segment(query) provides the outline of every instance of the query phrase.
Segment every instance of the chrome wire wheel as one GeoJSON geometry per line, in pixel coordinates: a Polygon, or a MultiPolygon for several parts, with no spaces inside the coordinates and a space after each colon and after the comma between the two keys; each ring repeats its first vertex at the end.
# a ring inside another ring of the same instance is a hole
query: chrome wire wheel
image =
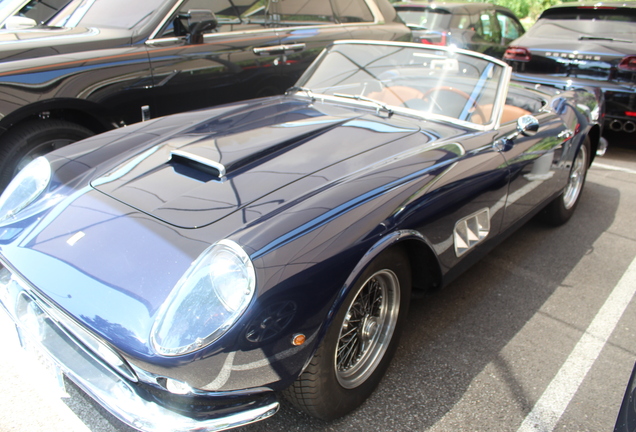
{"type": "Polygon", "coordinates": [[[391,341],[399,315],[400,301],[400,281],[394,272],[388,269],[384,269],[375,273],[365,282],[357,293],[346,314],[341,327],[335,354],[335,367],[337,380],[342,387],[349,389],[357,387],[366,381],[369,376],[374,372],[381,361],[391,341]]]}
{"type": "Polygon", "coordinates": [[[569,180],[563,194],[563,204],[566,210],[571,209],[576,203],[583,188],[587,166],[587,151],[585,146],[581,146],[574,161],[570,174],[569,180]]]}

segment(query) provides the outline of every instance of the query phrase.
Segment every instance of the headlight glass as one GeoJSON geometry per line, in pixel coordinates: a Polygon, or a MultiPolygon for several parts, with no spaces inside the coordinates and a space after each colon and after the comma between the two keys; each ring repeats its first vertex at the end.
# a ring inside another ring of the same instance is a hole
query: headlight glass
{"type": "Polygon", "coordinates": [[[238,244],[229,240],[222,240],[209,248],[193,263],[188,271],[179,281],[161,309],[152,330],[151,338],[155,350],[162,355],[171,356],[186,354],[208,345],[225,333],[243,313],[252,299],[255,289],[255,273],[253,265],[248,256],[238,244]]]}
{"type": "Polygon", "coordinates": [[[3,223],[14,218],[16,214],[22,210],[38,198],[42,192],[46,189],[51,179],[52,170],[48,161],[45,157],[38,157],[31,162],[23,169],[19,173],[9,184],[0,198],[0,223],[3,223]]]}

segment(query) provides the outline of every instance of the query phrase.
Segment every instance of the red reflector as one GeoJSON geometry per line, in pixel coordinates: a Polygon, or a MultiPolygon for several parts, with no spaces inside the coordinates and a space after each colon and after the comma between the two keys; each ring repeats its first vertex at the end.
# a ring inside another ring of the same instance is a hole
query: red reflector
{"type": "Polygon", "coordinates": [[[432,32],[428,32],[420,38],[420,43],[430,45],[436,45],[443,46],[447,45],[447,32],[436,32],[430,31],[432,32]]]}
{"type": "Polygon", "coordinates": [[[530,61],[531,57],[530,52],[526,48],[518,47],[514,47],[510,46],[512,47],[508,47],[504,54],[504,59],[507,60],[522,61],[526,62],[530,61]]]}
{"type": "Polygon", "coordinates": [[[625,115],[628,116],[636,117],[636,112],[634,112],[627,111],[626,110],[625,115]]]}
{"type": "Polygon", "coordinates": [[[623,58],[619,64],[618,67],[619,69],[629,71],[636,71],[636,56],[628,56],[624,58],[623,58]]]}

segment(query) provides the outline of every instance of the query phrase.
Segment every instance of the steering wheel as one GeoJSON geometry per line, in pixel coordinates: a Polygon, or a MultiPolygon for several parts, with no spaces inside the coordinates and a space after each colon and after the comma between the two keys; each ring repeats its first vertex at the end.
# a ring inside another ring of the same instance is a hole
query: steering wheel
{"type": "MultiPolygon", "coordinates": [[[[456,94],[466,99],[467,102],[470,102],[471,106],[474,107],[474,114],[478,115],[482,118],[485,123],[486,117],[483,111],[474,98],[465,92],[459,89],[454,88],[449,86],[438,86],[430,89],[426,91],[422,97],[424,100],[428,99],[430,95],[436,92],[441,91],[448,91],[456,94]]],[[[436,100],[431,98],[433,103],[441,110],[443,111],[442,107],[438,104],[436,100]]]]}

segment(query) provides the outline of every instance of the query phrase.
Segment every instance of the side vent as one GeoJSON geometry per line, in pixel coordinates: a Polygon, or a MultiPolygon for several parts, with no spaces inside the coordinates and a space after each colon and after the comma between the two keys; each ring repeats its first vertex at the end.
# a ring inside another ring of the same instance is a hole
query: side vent
{"type": "Polygon", "coordinates": [[[460,257],[482,241],[488,236],[490,229],[490,216],[488,207],[462,219],[456,223],[454,230],[454,243],[456,256],[460,257]]]}
{"type": "Polygon", "coordinates": [[[180,150],[173,150],[171,153],[171,162],[176,163],[183,164],[202,172],[213,176],[220,179],[224,178],[226,174],[226,169],[224,165],[208,158],[188,152],[180,150]]]}

